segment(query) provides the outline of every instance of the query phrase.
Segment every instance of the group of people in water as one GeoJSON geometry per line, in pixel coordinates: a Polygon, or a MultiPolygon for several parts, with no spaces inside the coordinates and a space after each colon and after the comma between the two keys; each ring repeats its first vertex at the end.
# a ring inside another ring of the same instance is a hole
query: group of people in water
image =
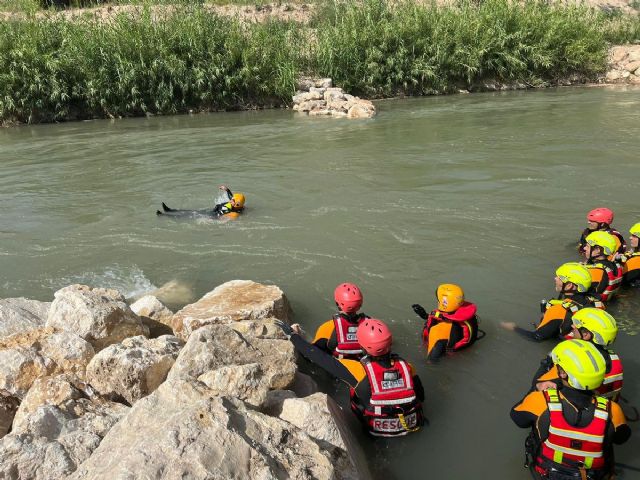
{"type": "MultiPolygon", "coordinates": [[[[585,261],[563,263],[555,272],[556,299],[541,302],[541,318],[534,330],[528,330],[510,322],[502,322],[501,326],[533,341],[561,340],[542,361],[528,392],[511,410],[511,418],[517,426],[531,430],[525,442],[526,464],[535,478],[554,480],[603,480],[615,477],[613,445],[625,443],[631,434],[622,409],[618,403],[623,385],[623,367],[619,356],[610,349],[616,338],[618,330],[616,320],[605,310],[623,284],[633,287],[640,286],[640,222],[631,227],[628,247],[622,234],[612,227],[614,215],[609,208],[596,208],[587,214],[587,227],[582,234],[577,248],[585,261]]],[[[349,386],[351,409],[370,435],[386,437],[402,436],[420,429],[426,421],[423,412],[424,388],[412,365],[392,350],[392,334],[385,322],[362,313],[363,294],[354,283],[342,283],[335,288],[334,297],[338,312],[318,328],[312,342],[307,342],[299,325],[278,324],[300,354],[349,386]]],[[[419,303],[411,307],[424,322],[421,334],[429,361],[437,361],[446,354],[471,346],[481,335],[476,305],[466,300],[462,288],[454,284],[442,284],[435,290],[437,306],[428,313],[419,303]]],[[[244,209],[245,195],[232,192],[223,185],[229,201],[215,205],[211,213],[217,217],[237,217],[244,209]]]]}
{"type": "MultiPolygon", "coordinates": [[[[612,227],[613,211],[599,207],[588,214],[588,226],[582,234],[579,249],[585,261],[565,263],[556,270],[555,285],[559,297],[541,304],[542,318],[533,332],[504,321],[501,326],[535,342],[552,339],[561,340],[541,363],[528,393],[511,409],[511,418],[518,427],[532,429],[525,443],[527,466],[535,478],[554,480],[582,479],[597,480],[611,479],[615,477],[613,445],[625,443],[632,434],[618,401],[621,395],[623,372],[620,357],[610,350],[618,331],[615,318],[604,310],[622,285],[638,286],[640,278],[640,222],[631,227],[628,249],[622,235],[612,227]]],[[[338,311],[332,318],[320,326],[311,342],[306,341],[299,326],[278,323],[300,354],[349,386],[351,409],[371,435],[386,437],[402,436],[420,429],[425,420],[422,407],[424,388],[411,363],[392,351],[392,333],[384,322],[360,312],[364,297],[356,284],[342,283],[334,290],[334,298],[338,311]]],[[[423,320],[422,337],[429,361],[436,361],[444,355],[470,346],[480,337],[476,304],[466,301],[462,287],[452,284],[441,284],[436,291],[437,306],[429,313],[419,304],[412,305],[414,312],[423,320]]]]}

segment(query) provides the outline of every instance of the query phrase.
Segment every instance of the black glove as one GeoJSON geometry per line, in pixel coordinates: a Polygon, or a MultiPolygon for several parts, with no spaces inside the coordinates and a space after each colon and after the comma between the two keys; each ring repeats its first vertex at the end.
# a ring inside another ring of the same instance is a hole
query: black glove
{"type": "Polygon", "coordinates": [[[411,306],[415,313],[421,318],[426,320],[428,317],[428,315],[425,309],[419,304],[414,304],[411,306]]]}
{"type": "Polygon", "coordinates": [[[287,338],[289,339],[294,332],[290,325],[280,320],[276,320],[275,319],[274,324],[281,328],[281,329],[287,338]]]}

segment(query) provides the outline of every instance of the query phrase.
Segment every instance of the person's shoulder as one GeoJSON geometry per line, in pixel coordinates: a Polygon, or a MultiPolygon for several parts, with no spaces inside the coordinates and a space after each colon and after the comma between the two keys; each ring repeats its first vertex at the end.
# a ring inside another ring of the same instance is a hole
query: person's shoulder
{"type": "Polygon", "coordinates": [[[317,328],[313,343],[320,339],[329,339],[332,335],[335,329],[333,318],[323,323],[317,328]]]}
{"type": "Polygon", "coordinates": [[[339,362],[349,370],[349,371],[354,377],[359,382],[366,377],[366,373],[365,369],[363,365],[359,360],[345,359],[340,359],[339,362]]]}
{"type": "Polygon", "coordinates": [[[546,398],[544,392],[538,391],[534,391],[527,394],[519,404],[514,407],[514,410],[519,411],[527,411],[538,416],[544,412],[547,408],[547,403],[546,398]]]}

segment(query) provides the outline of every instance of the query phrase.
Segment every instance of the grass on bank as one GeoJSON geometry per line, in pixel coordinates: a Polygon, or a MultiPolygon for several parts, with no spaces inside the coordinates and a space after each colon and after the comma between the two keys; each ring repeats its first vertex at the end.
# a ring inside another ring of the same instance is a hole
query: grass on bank
{"type": "Polygon", "coordinates": [[[138,14],[119,13],[107,21],[87,17],[68,20],[60,16],[32,16],[0,22],[0,117],[3,121],[42,122],[70,119],[182,113],[191,110],[218,110],[289,103],[299,74],[329,76],[350,92],[371,97],[383,97],[400,93],[417,94],[447,93],[487,78],[533,84],[575,74],[591,78],[605,69],[607,42],[640,39],[638,24],[623,18],[615,18],[581,7],[555,7],[539,0],[516,4],[501,0],[487,0],[479,4],[464,1],[454,7],[440,7],[401,0],[392,6],[379,0],[349,0],[324,4],[311,26],[275,20],[264,24],[243,24],[233,19],[215,16],[199,4],[179,4],[161,19],[154,18],[148,5],[138,14]]]}

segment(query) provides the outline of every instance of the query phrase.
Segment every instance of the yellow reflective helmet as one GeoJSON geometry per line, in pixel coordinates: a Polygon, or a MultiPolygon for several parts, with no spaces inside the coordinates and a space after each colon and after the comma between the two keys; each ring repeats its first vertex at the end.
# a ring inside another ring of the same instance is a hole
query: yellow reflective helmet
{"type": "Polygon", "coordinates": [[[607,256],[611,255],[615,253],[617,249],[617,244],[615,239],[613,235],[607,232],[603,231],[595,231],[590,234],[586,237],[586,241],[591,247],[596,246],[600,246],[603,250],[603,254],[607,256]]]}
{"type": "Polygon", "coordinates": [[[241,193],[237,193],[233,194],[232,199],[237,207],[244,207],[245,201],[245,196],[241,193]]]}
{"type": "Polygon", "coordinates": [[[631,235],[633,235],[640,238],[640,222],[638,222],[631,227],[629,231],[631,235]]]}
{"type": "Polygon", "coordinates": [[[589,307],[580,310],[573,315],[572,320],[573,325],[577,328],[584,328],[591,332],[593,336],[592,342],[605,347],[612,344],[616,338],[618,330],[616,322],[613,316],[606,312],[600,309],[589,307]]]}
{"type": "Polygon", "coordinates": [[[569,262],[560,266],[555,272],[557,277],[564,283],[572,283],[577,286],[578,292],[583,293],[587,292],[591,286],[592,282],[591,276],[588,269],[584,265],[577,262],[569,262]]]}
{"type": "Polygon", "coordinates": [[[576,339],[563,341],[552,350],[550,355],[554,364],[560,366],[566,373],[568,377],[567,381],[571,387],[581,390],[593,390],[599,387],[602,383],[604,379],[606,368],[605,360],[596,347],[592,343],[576,339]]]}
{"type": "Polygon", "coordinates": [[[456,311],[461,306],[464,301],[464,292],[460,286],[453,284],[441,284],[436,291],[436,296],[438,300],[438,310],[446,313],[450,313],[456,311]]]}

